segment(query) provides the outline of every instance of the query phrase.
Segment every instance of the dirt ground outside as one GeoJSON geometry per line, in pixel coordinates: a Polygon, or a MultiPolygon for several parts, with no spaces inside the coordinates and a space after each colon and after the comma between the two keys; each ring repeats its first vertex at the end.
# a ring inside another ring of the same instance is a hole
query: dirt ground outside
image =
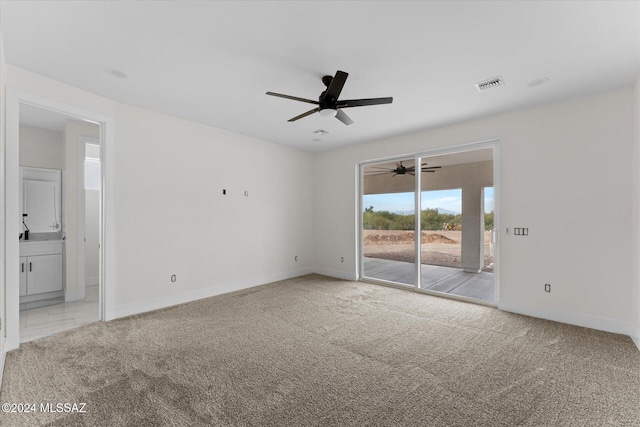
{"type": "MultiPolygon", "coordinates": [[[[415,258],[414,251],[414,244],[415,232],[411,231],[391,230],[363,230],[364,242],[364,256],[368,257],[409,262],[414,262],[415,258]]],[[[421,231],[421,260],[422,264],[461,268],[461,247],[462,231],[455,231],[440,230],[436,231],[421,231]]],[[[485,231],[484,236],[484,264],[483,271],[493,271],[493,258],[490,254],[491,231],[485,231]]]]}

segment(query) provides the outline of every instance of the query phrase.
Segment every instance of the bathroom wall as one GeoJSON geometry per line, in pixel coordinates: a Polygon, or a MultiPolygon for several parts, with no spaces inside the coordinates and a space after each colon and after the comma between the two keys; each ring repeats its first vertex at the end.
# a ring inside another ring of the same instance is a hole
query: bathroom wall
{"type": "MultiPolygon", "coordinates": [[[[19,130],[19,166],[25,167],[58,170],[64,170],[64,137],[63,132],[31,126],[20,125],[19,130]]],[[[59,233],[46,238],[61,238],[59,233]]],[[[22,199],[22,187],[21,190],[21,201],[22,199]]],[[[32,179],[27,176],[26,179],[32,179]]],[[[59,188],[62,188],[59,182],[59,188]]]]}
{"type": "Polygon", "coordinates": [[[64,140],[62,132],[28,126],[21,125],[19,129],[19,162],[20,166],[34,167],[60,170],[64,169],[64,140]]]}
{"type": "MultiPolygon", "coordinates": [[[[87,178],[85,182],[85,277],[87,286],[97,285],[99,273],[99,226],[100,192],[87,178]]],[[[86,158],[100,159],[100,148],[98,145],[86,144],[86,158]]],[[[96,177],[99,185],[99,170],[97,170],[98,176],[96,177]]]]}

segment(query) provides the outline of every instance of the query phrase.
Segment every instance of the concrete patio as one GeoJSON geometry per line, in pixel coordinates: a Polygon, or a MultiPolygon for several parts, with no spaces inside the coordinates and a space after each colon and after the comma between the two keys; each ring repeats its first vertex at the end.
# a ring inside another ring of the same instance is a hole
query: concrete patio
{"type": "MultiPolygon", "coordinates": [[[[445,267],[422,264],[421,271],[421,289],[478,299],[490,303],[494,303],[494,286],[493,273],[488,272],[472,273],[467,273],[457,268],[445,267]]],[[[413,286],[415,282],[415,267],[414,263],[364,257],[364,276],[369,278],[394,282],[413,286]]]]}

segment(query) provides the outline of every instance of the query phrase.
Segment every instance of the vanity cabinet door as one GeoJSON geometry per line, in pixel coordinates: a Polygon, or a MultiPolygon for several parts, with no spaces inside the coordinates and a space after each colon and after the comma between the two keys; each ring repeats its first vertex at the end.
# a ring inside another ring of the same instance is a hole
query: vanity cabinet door
{"type": "Polygon", "coordinates": [[[31,256],[27,258],[27,294],[29,295],[46,292],[58,291],[62,290],[62,254],[55,254],[51,255],[47,255],[31,256]]]}
{"type": "Polygon", "coordinates": [[[19,257],[20,262],[19,289],[19,296],[23,296],[27,295],[27,257],[19,257]]]}

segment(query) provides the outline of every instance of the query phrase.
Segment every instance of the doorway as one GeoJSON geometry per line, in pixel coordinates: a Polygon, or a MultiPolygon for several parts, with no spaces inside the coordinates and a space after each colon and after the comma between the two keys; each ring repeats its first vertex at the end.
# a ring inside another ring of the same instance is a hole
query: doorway
{"type": "MultiPolygon", "coordinates": [[[[41,329],[47,329],[44,335],[97,320],[109,320],[114,318],[112,284],[113,280],[112,217],[112,172],[108,163],[113,151],[113,122],[111,118],[87,110],[8,88],[6,102],[7,126],[5,155],[5,219],[4,223],[5,249],[2,261],[5,273],[6,351],[17,348],[20,343],[36,336],[21,336],[22,328],[28,324],[20,309],[39,308],[22,305],[21,287],[22,276],[21,259],[23,255],[36,257],[42,255],[39,251],[53,251],[62,258],[62,289],[56,289],[63,297],[61,304],[49,305],[46,300],[49,295],[42,295],[32,285],[32,297],[38,300],[34,305],[41,305],[40,309],[55,318],[56,328],[48,329],[53,321],[33,320],[30,326],[40,323],[41,329]],[[76,145],[80,136],[92,137],[94,142],[98,142],[101,166],[99,176],[100,185],[98,234],[100,250],[95,262],[98,266],[97,283],[91,299],[82,280],[78,280],[78,236],[84,233],[77,228],[77,212],[85,210],[85,206],[80,206],[77,196],[76,145]],[[60,229],[48,235],[31,234],[28,242],[24,241],[25,224],[18,220],[23,208],[20,202],[21,168],[27,167],[38,171],[45,168],[50,161],[48,169],[60,172],[62,187],[60,203],[62,209],[60,229]],[[65,123],[65,130],[46,132],[46,120],[61,121],[65,123]],[[82,314],[80,310],[68,310],[65,305],[90,303],[92,312],[82,314]],[[34,137],[28,145],[32,150],[25,150],[20,139],[30,132],[34,137]],[[30,112],[40,116],[39,123],[28,123],[30,112]],[[56,141],[64,148],[64,155],[53,149],[56,141]],[[25,255],[22,246],[30,247],[25,255]],[[62,143],[58,137],[46,138],[62,134],[62,143]],[[73,316],[68,315],[72,311],[76,311],[73,316]]],[[[50,269],[48,274],[40,273],[38,279],[49,277],[50,269]]],[[[26,280],[27,294],[29,287],[29,276],[26,280]]],[[[45,280],[53,288],[53,282],[45,280]]]]}
{"type": "Polygon", "coordinates": [[[99,196],[101,185],[99,170],[100,125],[74,117],[20,102],[19,111],[19,151],[22,236],[19,243],[20,261],[20,343],[26,342],[99,320],[99,231],[101,227],[99,219],[99,196]],[[27,191],[35,184],[45,190],[37,192],[27,191]]]}
{"type": "Polygon", "coordinates": [[[497,160],[497,141],[422,153],[400,159],[379,160],[360,164],[360,262],[362,279],[409,287],[421,292],[492,305],[497,301],[497,283],[495,269],[497,262],[497,245],[494,229],[497,218],[495,199],[498,187],[497,160]]]}

